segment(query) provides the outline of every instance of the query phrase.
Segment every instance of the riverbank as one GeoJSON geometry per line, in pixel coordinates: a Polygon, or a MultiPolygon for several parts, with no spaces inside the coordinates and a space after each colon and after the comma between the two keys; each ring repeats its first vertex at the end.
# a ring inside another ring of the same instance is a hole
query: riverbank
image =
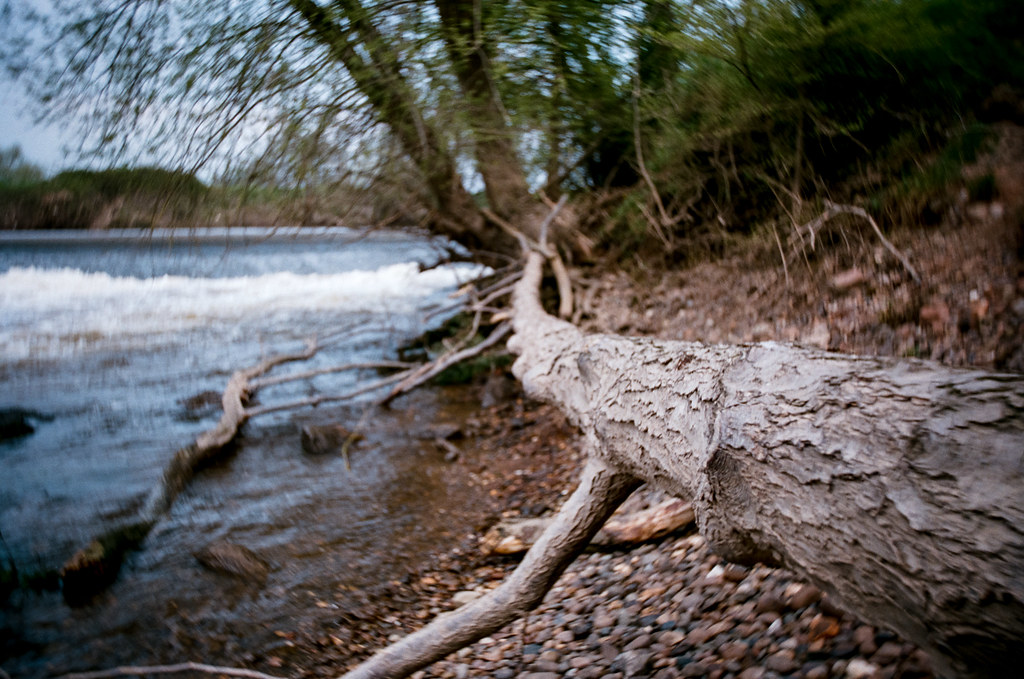
{"type": "MultiPolygon", "coordinates": [[[[922,280],[916,284],[898,261],[887,256],[868,232],[818,252],[785,272],[769,249],[753,244],[718,262],[683,271],[587,276],[576,271],[584,311],[580,322],[587,330],[717,342],[797,341],[837,351],[888,356],[922,356],[953,365],[1024,371],[1024,272],[1020,257],[1020,224],[984,216],[940,228],[893,233],[892,240],[917,268],[922,280]]],[[[419,677],[660,677],[823,677],[924,678],[934,676],[927,656],[895,635],[847,616],[818,591],[783,570],[722,564],[697,534],[681,534],[637,549],[586,554],[569,568],[537,612],[420,673],[419,677]]],[[[477,416],[484,425],[460,445],[478,448],[495,465],[491,472],[500,480],[511,458],[527,485],[496,485],[487,492],[502,515],[531,515],[552,509],[571,484],[580,463],[573,432],[556,411],[518,396],[477,416]]],[[[379,625],[364,619],[298,642],[309,651],[301,671],[308,676],[332,676],[369,652],[350,643],[347,630],[359,629],[360,646],[383,645],[450,607],[456,592],[481,592],[497,585],[515,563],[481,555],[476,535],[394,587],[404,604],[394,606],[379,625]]],[[[261,660],[268,669],[279,663],[272,658],[261,660]]]]}
{"type": "MultiPolygon", "coordinates": [[[[265,502],[312,494],[298,484],[284,488],[276,475],[283,460],[297,451],[294,424],[248,431],[234,460],[205,473],[156,540],[136,556],[112,592],[90,608],[44,620],[48,644],[27,650],[16,637],[2,640],[9,655],[40,654],[39,677],[119,665],[196,661],[248,667],[283,677],[332,677],[461,600],[497,585],[517,564],[513,559],[485,556],[480,539],[488,527],[504,517],[542,515],[555,510],[572,488],[581,462],[575,432],[556,409],[528,400],[507,377],[493,376],[486,385],[426,389],[396,401],[391,411],[372,418],[346,472],[340,459],[303,460],[321,477],[337,476],[339,483],[288,515],[281,538],[266,532],[265,502]],[[223,511],[245,514],[246,538],[258,538],[275,570],[265,589],[201,570],[188,550],[190,541],[222,530],[223,511]],[[402,459],[408,469],[357,500],[405,511],[389,539],[347,561],[339,556],[339,544],[362,526],[358,516],[334,510],[335,494],[361,489],[373,466],[390,469],[402,459]],[[427,493],[420,475],[427,468],[440,485],[430,493],[456,492],[471,509],[427,514],[408,504],[427,493]],[[225,503],[223,482],[264,478],[256,490],[225,503]],[[176,592],[162,591],[153,574],[161,560],[171,567],[176,592]],[[435,539],[423,540],[426,524],[444,527],[435,539]]],[[[919,271],[923,282],[913,285],[899,263],[880,251],[870,231],[823,248],[784,272],[770,247],[754,241],[716,262],[681,271],[606,273],[597,268],[574,271],[583,311],[580,324],[589,330],[711,341],[784,340],[861,353],[933,357],[951,364],[1018,370],[1024,317],[1024,279],[1019,256],[1019,224],[1004,220],[972,219],[944,228],[890,234],[919,271]]],[[[586,554],[570,567],[540,608],[525,619],[425,670],[420,677],[679,677],[931,677],[926,657],[897,637],[847,616],[784,570],[737,568],[720,562],[697,535],[686,533],[635,549],[586,554]]],[[[356,421],[358,413],[324,410],[311,415],[326,421],[356,421]]]]}

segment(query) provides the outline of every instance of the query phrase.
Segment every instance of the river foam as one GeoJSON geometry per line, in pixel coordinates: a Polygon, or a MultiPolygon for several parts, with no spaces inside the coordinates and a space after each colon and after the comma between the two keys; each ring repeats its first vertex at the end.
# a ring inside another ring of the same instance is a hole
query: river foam
{"type": "Polygon", "coordinates": [[[219,278],[201,278],[167,275],[151,278],[124,277],[69,268],[14,267],[0,275],[0,359],[11,361],[53,358],[96,347],[132,345],[153,341],[163,334],[176,333],[200,326],[236,326],[240,323],[274,323],[298,312],[399,314],[416,312],[482,271],[480,267],[452,265],[422,271],[416,262],[408,262],[340,273],[317,273],[275,272],[262,275],[219,278]]]}

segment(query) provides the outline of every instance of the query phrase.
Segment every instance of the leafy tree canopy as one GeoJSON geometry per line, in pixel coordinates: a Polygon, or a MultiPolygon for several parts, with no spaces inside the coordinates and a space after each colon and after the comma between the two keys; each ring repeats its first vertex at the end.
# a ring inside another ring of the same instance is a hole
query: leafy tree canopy
{"type": "Polygon", "coordinates": [[[523,226],[539,215],[538,189],[547,195],[635,186],[631,206],[660,202],[662,229],[675,230],[761,202],[780,185],[799,197],[845,177],[879,149],[904,135],[931,140],[944,123],[964,115],[997,81],[1021,82],[1021,10],[1014,0],[604,0],[521,0],[499,3],[476,0],[87,0],[53,0],[42,8],[4,4],[3,63],[27,82],[52,119],[83,122],[88,149],[129,161],[133,155],[184,168],[215,167],[234,177],[258,177],[286,186],[314,185],[341,176],[363,185],[383,176],[397,177],[420,196],[441,230],[479,245],[502,236],[493,217],[523,226]],[[727,209],[739,192],[747,197],[727,209]],[[481,217],[481,202],[494,212],[481,217]]]}

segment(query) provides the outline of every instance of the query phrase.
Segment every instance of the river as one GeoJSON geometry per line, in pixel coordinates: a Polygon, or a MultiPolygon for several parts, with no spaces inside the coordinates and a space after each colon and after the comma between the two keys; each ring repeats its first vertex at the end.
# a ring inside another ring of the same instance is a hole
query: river
{"type": "MultiPolygon", "coordinates": [[[[336,363],[394,358],[397,345],[428,328],[427,312],[449,303],[449,294],[479,271],[466,263],[428,268],[443,256],[445,244],[420,234],[395,232],[358,233],[347,229],[294,230],[236,229],[181,232],[13,232],[0,235],[0,407],[22,407],[53,415],[52,421],[36,421],[36,433],[0,444],[0,559],[13,561],[21,575],[42,582],[77,549],[130,514],[157,480],[171,453],[217,421],[217,408],[191,410],[183,405],[191,396],[222,390],[230,373],[270,354],[300,348],[308,338],[348,329],[350,337],[300,369],[336,363]]],[[[190,657],[190,648],[211,648],[199,638],[224,640],[213,653],[224,661],[270,651],[303,615],[331,616],[345,603],[336,593],[367,591],[398,573],[409,558],[460,537],[480,504],[472,488],[446,473],[443,454],[424,441],[433,423],[461,416],[458,406],[430,394],[410,397],[373,421],[348,470],[340,456],[311,457],[300,452],[298,423],[356,420],[362,409],[355,406],[269,414],[246,424],[240,444],[222,461],[201,473],[125,564],[115,586],[83,607],[67,607],[58,591],[45,587],[14,591],[0,616],[0,666],[14,677],[43,677],[116,665],[219,659],[190,657]],[[217,540],[252,548],[272,565],[267,582],[255,587],[203,569],[192,554],[217,540]]],[[[260,391],[262,403],[341,391],[374,372],[325,376],[260,391]]]]}

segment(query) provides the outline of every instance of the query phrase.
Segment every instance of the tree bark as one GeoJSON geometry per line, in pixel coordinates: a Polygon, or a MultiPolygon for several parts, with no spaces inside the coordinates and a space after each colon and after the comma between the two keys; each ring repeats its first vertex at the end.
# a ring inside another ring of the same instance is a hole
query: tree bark
{"type": "Polygon", "coordinates": [[[365,95],[380,120],[388,126],[418,170],[431,197],[438,229],[444,234],[468,246],[506,253],[515,252],[516,242],[495,225],[486,221],[460,179],[453,156],[442,142],[438,133],[422,114],[411,87],[401,69],[398,57],[359,0],[337,0],[331,7],[344,17],[345,25],[338,23],[327,9],[310,0],[289,0],[289,4],[308,26],[311,37],[325,47],[334,59],[344,66],[360,91],[365,95]]]}
{"type": "Polygon", "coordinates": [[[1024,377],[942,367],[930,362],[849,357],[775,343],[722,347],[585,334],[543,312],[536,293],[543,259],[534,254],[516,293],[513,350],[520,354],[513,369],[530,395],[558,404],[583,431],[592,449],[609,465],[693,502],[700,530],[718,552],[730,560],[782,565],[801,573],[862,619],[895,630],[931,653],[941,670],[959,676],[1009,676],[1024,662],[1024,468],[1024,377]]]}
{"type": "Polygon", "coordinates": [[[897,631],[929,652],[942,675],[970,677],[1015,676],[1024,659],[1024,461],[1024,377],[946,368],[936,363],[849,357],[778,343],[720,346],[586,334],[545,312],[538,298],[544,257],[533,252],[514,295],[512,351],[520,355],[512,368],[530,395],[557,404],[582,429],[590,454],[582,483],[507,582],[493,592],[386,649],[346,677],[401,677],[495,630],[536,605],[569,562],[583,548],[629,491],[642,481],[692,502],[699,528],[714,549],[729,560],[786,566],[807,578],[861,619],[897,631]]]}

